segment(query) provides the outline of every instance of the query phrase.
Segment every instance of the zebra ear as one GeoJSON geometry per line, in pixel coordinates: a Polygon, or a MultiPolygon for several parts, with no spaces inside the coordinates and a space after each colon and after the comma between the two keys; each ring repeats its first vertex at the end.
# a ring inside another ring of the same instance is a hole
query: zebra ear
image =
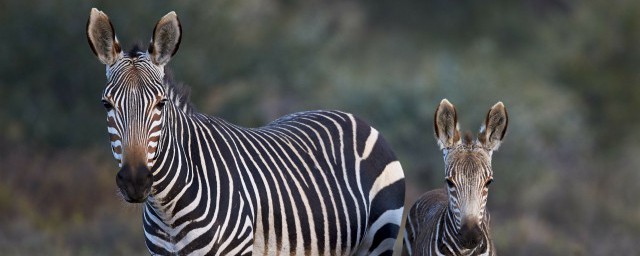
{"type": "Polygon", "coordinates": [[[435,136],[441,149],[442,149],[454,146],[460,143],[461,138],[460,133],[458,128],[457,115],[455,107],[447,100],[443,99],[440,103],[435,112],[434,121],[434,126],[435,136]]]}
{"type": "Polygon", "coordinates": [[[121,48],[115,35],[115,32],[111,23],[107,15],[93,7],[91,10],[89,19],[87,23],[87,39],[92,50],[101,62],[106,65],[111,65],[116,62],[117,59],[121,57],[121,48]]]}
{"type": "Polygon", "coordinates": [[[501,142],[504,137],[507,130],[508,122],[508,115],[505,107],[502,102],[498,102],[490,109],[487,115],[485,123],[481,128],[479,138],[480,143],[491,150],[497,150],[499,147],[501,142]]]}
{"type": "Polygon", "coordinates": [[[181,41],[181,26],[176,14],[173,10],[159,20],[154,29],[151,43],[147,52],[151,55],[151,58],[155,64],[161,66],[167,64],[178,49],[181,41]]]}

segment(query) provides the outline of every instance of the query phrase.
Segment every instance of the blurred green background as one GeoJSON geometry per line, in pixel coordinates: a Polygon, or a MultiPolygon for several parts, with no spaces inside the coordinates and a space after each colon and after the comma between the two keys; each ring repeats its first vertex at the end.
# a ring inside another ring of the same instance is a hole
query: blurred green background
{"type": "Polygon", "coordinates": [[[407,202],[409,206],[420,193],[443,186],[444,165],[432,133],[432,116],[438,102],[445,97],[457,106],[462,129],[477,131],[490,105],[503,100],[510,114],[509,130],[501,150],[493,155],[494,178],[489,197],[493,236],[500,255],[640,255],[640,132],[640,119],[636,113],[640,105],[640,1],[502,0],[496,1],[396,0],[362,1],[262,1],[258,0],[194,1],[128,1],[0,0],[0,8],[0,190],[0,255],[122,255],[145,254],[140,207],[127,204],[116,195],[115,175],[118,168],[110,152],[104,112],[99,100],[105,83],[105,70],[92,53],[85,38],[85,26],[91,6],[107,12],[125,49],[137,42],[147,43],[157,19],[174,9],[182,21],[183,33],[181,48],[170,64],[176,79],[189,85],[194,93],[192,100],[199,110],[244,126],[259,126],[287,113],[312,109],[339,109],[357,114],[379,129],[395,149],[408,177],[407,202]]]}

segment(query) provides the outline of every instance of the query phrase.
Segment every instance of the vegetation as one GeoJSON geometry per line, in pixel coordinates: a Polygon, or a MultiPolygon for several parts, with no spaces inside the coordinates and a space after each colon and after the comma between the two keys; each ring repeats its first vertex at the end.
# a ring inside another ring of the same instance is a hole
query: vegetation
{"type": "Polygon", "coordinates": [[[0,53],[5,61],[0,62],[0,249],[3,255],[120,255],[145,254],[139,207],[126,204],[116,194],[115,176],[117,169],[110,152],[100,95],[105,83],[104,69],[91,52],[85,40],[85,26],[91,6],[109,13],[120,40],[128,49],[135,41],[147,43],[157,19],[175,9],[184,27],[181,48],[170,64],[176,79],[188,84],[194,93],[192,100],[199,110],[245,126],[259,126],[287,113],[311,109],[339,109],[357,114],[375,126],[395,148],[409,179],[408,204],[419,194],[444,185],[442,158],[432,134],[432,120],[437,102],[446,97],[459,108],[462,128],[477,130],[491,104],[503,100],[510,114],[509,130],[500,151],[493,155],[495,178],[489,197],[493,235],[501,255],[630,255],[638,252],[637,239],[640,235],[640,171],[640,134],[640,119],[635,112],[640,106],[640,2],[629,0],[611,2],[558,0],[536,1],[362,1],[184,1],[172,3],[147,0],[116,3],[112,1],[74,2],[67,0],[0,0],[0,53]]]}

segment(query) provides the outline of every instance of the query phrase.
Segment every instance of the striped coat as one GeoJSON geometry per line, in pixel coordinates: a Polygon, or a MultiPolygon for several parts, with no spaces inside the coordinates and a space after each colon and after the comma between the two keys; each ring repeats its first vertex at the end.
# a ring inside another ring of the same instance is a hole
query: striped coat
{"type": "Polygon", "coordinates": [[[130,203],[144,203],[143,222],[146,244],[151,254],[171,255],[391,255],[402,217],[404,201],[404,175],[400,164],[380,133],[353,115],[337,111],[312,111],[288,115],[260,128],[244,128],[198,112],[189,103],[187,90],[175,84],[164,68],[178,48],[182,31],[175,12],[165,15],[156,25],[149,48],[145,51],[137,47],[127,53],[122,51],[110,21],[105,13],[92,9],[87,27],[87,35],[91,48],[101,62],[107,66],[107,84],[103,96],[113,153],[121,168],[116,177],[116,182],[124,199],[130,203]]]}

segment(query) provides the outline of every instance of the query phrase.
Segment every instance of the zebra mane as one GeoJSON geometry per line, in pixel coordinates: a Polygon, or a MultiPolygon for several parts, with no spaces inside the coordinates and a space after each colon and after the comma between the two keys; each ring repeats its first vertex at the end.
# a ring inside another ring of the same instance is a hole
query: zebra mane
{"type": "Polygon", "coordinates": [[[174,81],[172,72],[169,68],[165,67],[164,84],[168,99],[172,101],[178,108],[182,109],[183,112],[189,115],[193,113],[195,109],[191,103],[190,99],[191,91],[189,87],[182,83],[178,83],[174,81]]]}
{"type": "Polygon", "coordinates": [[[469,131],[465,131],[467,132],[464,132],[463,140],[463,144],[468,145],[472,145],[474,144],[473,140],[473,136],[471,132],[469,131]]]}
{"type": "Polygon", "coordinates": [[[127,53],[127,56],[132,57],[140,55],[142,53],[146,52],[146,49],[141,45],[144,45],[140,42],[136,42],[127,53]]]}

